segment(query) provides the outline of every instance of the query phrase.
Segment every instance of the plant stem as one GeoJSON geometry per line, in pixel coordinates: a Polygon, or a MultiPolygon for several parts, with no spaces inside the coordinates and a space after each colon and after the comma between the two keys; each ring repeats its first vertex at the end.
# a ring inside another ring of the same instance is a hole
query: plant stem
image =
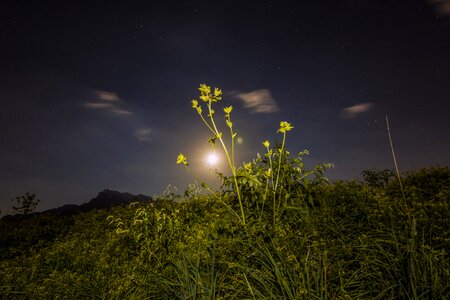
{"type": "Polygon", "coordinates": [[[407,206],[409,205],[406,202],[406,198],[403,187],[400,175],[399,170],[397,163],[394,149],[390,131],[389,122],[387,114],[385,116],[388,135],[389,141],[395,168],[400,187],[402,194],[404,200],[407,206]]]}
{"type": "Polygon", "coordinates": [[[199,114],[201,118],[204,123],[210,130],[215,136],[216,134],[216,133],[207,122],[203,116],[202,114],[199,114]]]}
{"type": "Polygon", "coordinates": [[[234,170],[235,168],[235,146],[233,132],[232,127],[230,127],[231,141],[232,146],[231,147],[231,160],[233,168],[234,170]]]}
{"type": "Polygon", "coordinates": [[[273,189],[274,186],[273,171],[273,165],[271,155],[269,150],[268,149],[269,165],[271,172],[270,171],[271,179],[271,183],[273,189]]]}
{"type": "MultiPolygon", "coordinates": [[[[240,222],[243,222],[238,214],[226,203],[205,183],[201,183],[205,185],[205,187],[201,186],[209,192],[219,201],[229,209],[232,214],[236,216],[240,222]]],[[[185,165],[185,167],[189,174],[194,177],[197,182],[201,182],[195,174],[193,174],[189,167],[185,165]]]]}
{"type": "Polygon", "coordinates": [[[279,158],[277,174],[275,185],[273,193],[274,197],[273,198],[273,225],[275,226],[277,210],[276,207],[276,196],[279,180],[281,168],[282,155],[283,155],[285,143],[286,136],[286,132],[283,132],[283,137],[281,149],[279,151],[279,158]]]}
{"type": "Polygon", "coordinates": [[[282,145],[280,150],[279,159],[278,169],[277,174],[275,186],[275,193],[276,191],[278,186],[279,178],[281,167],[282,154],[283,154],[285,142],[286,137],[286,133],[284,131],[283,136],[282,145]]]}
{"type": "Polygon", "coordinates": [[[233,162],[232,162],[229,154],[221,136],[217,128],[213,118],[211,106],[211,102],[210,100],[208,104],[209,116],[212,126],[212,127],[216,136],[219,140],[226,155],[228,163],[230,167],[233,177],[235,188],[239,203],[242,216],[242,221],[244,226],[246,224],[245,219],[245,215],[242,201],[238,184],[236,176],[236,171],[233,162]]]}

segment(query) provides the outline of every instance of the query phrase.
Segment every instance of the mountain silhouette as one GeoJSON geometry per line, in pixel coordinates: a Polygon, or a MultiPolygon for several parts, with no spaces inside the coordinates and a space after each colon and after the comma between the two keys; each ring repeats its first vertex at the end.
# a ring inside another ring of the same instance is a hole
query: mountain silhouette
{"type": "Polygon", "coordinates": [[[128,204],[132,202],[140,202],[144,203],[153,201],[152,197],[140,194],[139,195],[135,195],[128,193],[124,193],[116,191],[109,189],[104,189],[103,191],[99,192],[97,196],[86,203],[80,205],[70,204],[64,205],[60,207],[47,210],[40,212],[36,212],[26,215],[17,214],[15,215],[5,215],[0,219],[6,221],[11,220],[11,221],[15,220],[26,219],[30,216],[44,214],[70,215],[74,215],[80,213],[89,211],[95,209],[107,209],[115,206],[128,204]]]}
{"type": "Polygon", "coordinates": [[[103,191],[99,192],[97,196],[86,203],[79,205],[69,204],[56,208],[44,211],[41,213],[56,213],[62,215],[70,215],[88,211],[95,209],[107,209],[115,206],[128,204],[132,202],[149,202],[153,200],[152,197],[140,194],[138,195],[134,195],[126,192],[124,193],[109,189],[104,189],[103,191]]]}

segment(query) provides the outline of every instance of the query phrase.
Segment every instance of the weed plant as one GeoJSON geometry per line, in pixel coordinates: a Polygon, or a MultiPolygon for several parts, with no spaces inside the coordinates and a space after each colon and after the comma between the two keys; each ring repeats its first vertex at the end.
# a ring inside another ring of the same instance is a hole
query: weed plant
{"type": "MultiPolygon", "coordinates": [[[[303,160],[309,151],[303,151],[292,157],[286,148],[287,134],[294,128],[289,122],[281,122],[278,131],[284,139],[280,146],[272,148],[268,140],[263,142],[264,154],[241,166],[235,164],[234,140],[237,134],[231,119],[232,106],[224,108],[225,123],[231,143],[225,143],[225,135],[216,122],[213,105],[222,98],[222,90],[200,85],[200,100],[193,100],[192,105],[212,136],[209,143],[220,145],[226,156],[231,175],[218,174],[222,184],[220,189],[214,190],[195,177],[200,185],[190,185],[181,195],[172,187],[151,204],[133,203],[126,207],[115,207],[110,211],[98,210],[76,216],[65,233],[53,237],[32,251],[24,251],[29,239],[24,228],[22,238],[2,249],[2,254],[14,251],[15,255],[4,255],[0,265],[0,294],[3,299],[50,299],[55,298],[84,299],[450,299],[449,229],[450,168],[432,168],[406,174],[402,178],[404,196],[392,171],[364,171],[365,182],[339,181],[330,184],[323,175],[329,164],[318,165],[310,170],[304,169],[303,160]],[[207,194],[200,193],[200,189],[206,189],[207,194]]],[[[176,160],[190,172],[187,156],[181,153],[176,160]]]]}

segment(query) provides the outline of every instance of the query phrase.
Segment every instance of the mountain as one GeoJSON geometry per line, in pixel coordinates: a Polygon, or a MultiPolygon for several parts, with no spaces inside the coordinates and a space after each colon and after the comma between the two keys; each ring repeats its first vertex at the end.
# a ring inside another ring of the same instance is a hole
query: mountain
{"type": "Polygon", "coordinates": [[[42,212],[43,213],[56,213],[62,215],[70,215],[88,211],[95,209],[105,209],[110,208],[114,206],[120,205],[124,205],[128,204],[132,202],[149,202],[153,200],[152,197],[140,194],[139,195],[135,195],[128,193],[124,193],[116,191],[109,189],[104,189],[103,191],[99,192],[97,196],[86,203],[79,205],[69,204],[42,212]]]}
{"type": "Polygon", "coordinates": [[[9,220],[25,219],[29,216],[33,215],[46,214],[69,215],[74,215],[83,212],[89,211],[95,209],[105,209],[110,208],[114,206],[120,205],[124,205],[128,204],[132,202],[149,202],[154,201],[152,197],[140,194],[139,195],[135,195],[128,193],[124,193],[116,191],[109,189],[104,189],[103,191],[99,192],[97,196],[86,203],[80,205],[70,204],[64,205],[60,207],[47,210],[41,212],[37,212],[26,215],[4,215],[1,219],[6,221],[9,220]]]}

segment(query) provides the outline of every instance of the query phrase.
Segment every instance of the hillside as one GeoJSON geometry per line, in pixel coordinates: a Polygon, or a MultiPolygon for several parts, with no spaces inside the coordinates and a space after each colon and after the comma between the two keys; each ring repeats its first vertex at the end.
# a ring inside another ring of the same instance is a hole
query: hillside
{"type": "Polygon", "coordinates": [[[75,221],[75,216],[79,214],[101,209],[110,209],[116,206],[127,205],[132,201],[146,203],[153,201],[150,196],[140,195],[133,195],[129,193],[124,193],[108,189],[99,192],[97,196],[86,203],[79,205],[69,204],[56,208],[27,215],[7,215],[0,219],[0,228],[1,232],[0,239],[0,258],[11,258],[46,246],[55,239],[64,235],[68,232],[75,221]]]}
{"type": "Polygon", "coordinates": [[[450,236],[449,224],[450,168],[431,168],[407,174],[403,177],[405,198],[401,195],[397,181],[391,178],[384,180],[381,172],[367,173],[366,182],[340,181],[330,184],[322,183],[311,186],[289,199],[274,220],[272,202],[248,204],[246,211],[247,223],[244,227],[231,210],[239,210],[239,204],[232,194],[223,194],[224,204],[211,196],[198,194],[191,190],[179,202],[180,196],[169,192],[149,203],[134,203],[109,209],[96,209],[67,217],[62,216],[50,218],[44,213],[16,225],[23,229],[15,244],[4,252],[0,267],[0,292],[3,298],[40,299],[44,298],[175,299],[197,298],[222,299],[267,298],[278,299],[447,299],[450,294],[449,256],[450,236]],[[21,245],[29,243],[35,235],[40,238],[26,251],[21,245]],[[66,228],[56,233],[54,228],[66,228]]]}

